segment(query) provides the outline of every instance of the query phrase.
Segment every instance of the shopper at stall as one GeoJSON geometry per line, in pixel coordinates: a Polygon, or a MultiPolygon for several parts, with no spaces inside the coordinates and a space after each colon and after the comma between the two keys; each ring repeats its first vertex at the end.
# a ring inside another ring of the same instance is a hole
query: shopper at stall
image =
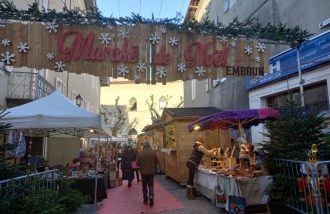
{"type": "Polygon", "coordinates": [[[149,200],[149,205],[152,206],[154,205],[154,176],[155,174],[158,161],[157,157],[155,153],[151,148],[150,143],[146,140],[143,145],[143,149],[140,153],[137,158],[137,164],[140,168],[141,175],[142,179],[143,197],[143,202],[144,204],[148,204],[148,198],[149,200]]]}
{"type": "Polygon", "coordinates": [[[130,146],[129,144],[124,151],[122,157],[121,170],[122,168],[122,180],[127,180],[128,182],[128,187],[131,187],[132,185],[131,183],[134,178],[134,172],[132,169],[131,162],[133,161],[134,155],[131,144],[130,146]]]}
{"type": "Polygon", "coordinates": [[[140,175],[139,171],[139,167],[136,162],[138,154],[137,150],[135,147],[133,150],[133,154],[134,154],[132,163],[131,163],[133,171],[134,171],[137,179],[138,184],[140,182],[140,178],[139,173],[140,175]]]}
{"type": "Polygon", "coordinates": [[[199,136],[197,136],[194,144],[192,152],[186,163],[187,168],[188,166],[189,171],[189,175],[187,183],[187,192],[186,194],[188,199],[193,199],[198,195],[197,191],[194,186],[194,181],[195,171],[200,163],[204,154],[208,156],[214,156],[216,152],[216,149],[208,150],[204,147],[204,141],[203,137],[199,136]]]}

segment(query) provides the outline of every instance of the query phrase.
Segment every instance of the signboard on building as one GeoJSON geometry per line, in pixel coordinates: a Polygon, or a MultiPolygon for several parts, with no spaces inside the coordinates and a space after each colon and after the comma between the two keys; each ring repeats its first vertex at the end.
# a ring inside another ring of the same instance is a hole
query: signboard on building
{"type": "MultiPolygon", "coordinates": [[[[279,80],[294,74],[298,74],[297,61],[297,49],[291,49],[287,51],[274,57],[269,59],[269,71],[264,76],[253,78],[247,78],[246,82],[246,88],[249,90],[266,84],[275,81],[279,80]]],[[[300,48],[300,57],[301,67],[302,71],[330,61],[330,31],[304,43],[300,48]]]]}
{"type": "Polygon", "coordinates": [[[165,26],[146,24],[137,24],[133,26],[108,26],[84,25],[67,25],[52,23],[31,23],[27,24],[21,23],[8,23],[0,28],[0,39],[2,43],[0,47],[0,60],[7,65],[18,67],[25,66],[40,69],[50,69],[60,72],[67,71],[77,73],[87,73],[98,76],[123,77],[140,83],[144,82],[153,83],[179,80],[216,78],[227,76],[261,76],[268,67],[267,61],[268,57],[265,44],[252,40],[238,38],[182,32],[165,28],[165,26]]]}

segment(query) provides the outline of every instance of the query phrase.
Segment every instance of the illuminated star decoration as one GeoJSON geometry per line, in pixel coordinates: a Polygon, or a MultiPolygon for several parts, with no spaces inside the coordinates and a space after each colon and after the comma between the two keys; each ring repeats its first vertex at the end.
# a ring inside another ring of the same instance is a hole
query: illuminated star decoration
{"type": "Polygon", "coordinates": [[[252,47],[248,46],[246,46],[244,50],[245,53],[249,55],[253,53],[252,47]]]}
{"type": "Polygon", "coordinates": [[[204,76],[205,72],[205,70],[203,66],[198,66],[196,69],[195,73],[199,76],[197,77],[204,76]]]}
{"type": "Polygon", "coordinates": [[[119,64],[118,70],[118,74],[124,77],[125,77],[125,75],[129,73],[128,67],[122,64],[120,66],[119,64]]]}
{"type": "Polygon", "coordinates": [[[160,39],[160,37],[155,33],[150,35],[150,39],[148,40],[150,40],[152,44],[158,44],[160,39]]]}
{"type": "Polygon", "coordinates": [[[186,70],[186,65],[185,64],[181,62],[181,63],[176,66],[178,67],[177,70],[182,73],[186,70]]]}
{"type": "Polygon", "coordinates": [[[139,63],[136,67],[138,72],[144,72],[147,68],[145,65],[145,63],[139,63]]]}
{"type": "Polygon", "coordinates": [[[173,36],[173,37],[170,38],[168,43],[172,45],[173,46],[178,45],[178,39],[177,38],[173,36]]]}
{"type": "Polygon", "coordinates": [[[108,34],[110,33],[101,33],[100,38],[99,36],[99,40],[100,40],[102,44],[104,44],[108,45],[110,43],[111,39],[110,35],[108,34]]]}
{"type": "Polygon", "coordinates": [[[221,43],[223,44],[227,43],[228,39],[228,37],[227,37],[223,35],[218,37],[221,43]]]}
{"type": "Polygon", "coordinates": [[[256,60],[256,62],[260,63],[262,60],[260,56],[257,56],[255,60],[256,60]]]}
{"type": "Polygon", "coordinates": [[[56,33],[57,32],[57,28],[60,26],[56,24],[55,21],[55,19],[53,22],[47,23],[45,24],[47,25],[46,28],[47,29],[49,33],[55,32],[56,33]]]}
{"type": "Polygon", "coordinates": [[[265,51],[266,47],[264,43],[258,43],[256,47],[258,51],[258,52],[262,52],[263,53],[265,51]]]}
{"type": "Polygon", "coordinates": [[[7,50],[4,55],[3,53],[1,54],[2,58],[1,61],[4,62],[9,65],[12,64],[10,63],[15,61],[14,56],[15,58],[15,54],[11,53],[10,54],[7,50]]]}
{"type": "Polygon", "coordinates": [[[51,61],[52,60],[55,58],[54,54],[49,52],[48,54],[47,52],[46,58],[47,56],[47,60],[51,61]]]}
{"type": "Polygon", "coordinates": [[[237,40],[238,39],[234,38],[232,40],[231,38],[230,46],[231,48],[235,48],[237,44],[236,42],[237,40]]]}
{"type": "Polygon", "coordinates": [[[166,76],[167,72],[167,69],[166,71],[165,67],[162,66],[156,69],[157,72],[156,73],[160,79],[161,79],[166,76]]]}
{"type": "Polygon", "coordinates": [[[5,38],[6,39],[3,39],[1,43],[2,43],[2,45],[6,47],[6,46],[10,46],[11,41],[9,39],[5,38]]]}
{"type": "Polygon", "coordinates": [[[57,72],[63,72],[64,70],[65,64],[61,61],[57,62],[55,62],[55,64],[54,68],[55,68],[57,72]]]}
{"type": "Polygon", "coordinates": [[[165,26],[161,26],[160,29],[161,34],[166,34],[167,32],[167,30],[165,26]]]}
{"type": "Polygon", "coordinates": [[[123,39],[127,39],[128,37],[128,31],[127,31],[124,29],[120,30],[119,31],[119,37],[123,39]]]}
{"type": "Polygon", "coordinates": [[[22,53],[22,52],[26,53],[27,52],[29,48],[27,43],[25,42],[26,43],[20,42],[18,46],[17,45],[17,49],[19,49],[19,52],[22,53]]]}

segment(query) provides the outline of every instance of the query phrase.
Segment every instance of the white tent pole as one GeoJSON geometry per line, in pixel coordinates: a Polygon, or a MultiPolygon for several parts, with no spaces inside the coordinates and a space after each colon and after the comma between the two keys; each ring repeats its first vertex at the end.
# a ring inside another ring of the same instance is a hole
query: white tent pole
{"type": "Polygon", "coordinates": [[[97,174],[98,172],[98,168],[99,152],[100,136],[100,129],[98,129],[98,137],[97,150],[95,168],[95,185],[94,200],[94,210],[98,209],[97,208],[97,182],[98,178],[97,174]]]}

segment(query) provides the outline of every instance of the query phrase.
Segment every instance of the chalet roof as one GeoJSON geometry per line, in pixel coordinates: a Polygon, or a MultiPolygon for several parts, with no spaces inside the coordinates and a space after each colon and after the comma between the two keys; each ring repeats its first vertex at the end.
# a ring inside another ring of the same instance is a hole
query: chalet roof
{"type": "Polygon", "coordinates": [[[194,107],[190,108],[165,108],[163,112],[162,117],[162,119],[165,113],[176,119],[186,118],[193,117],[200,117],[210,115],[212,114],[221,112],[222,110],[218,108],[214,107],[194,107]]]}

